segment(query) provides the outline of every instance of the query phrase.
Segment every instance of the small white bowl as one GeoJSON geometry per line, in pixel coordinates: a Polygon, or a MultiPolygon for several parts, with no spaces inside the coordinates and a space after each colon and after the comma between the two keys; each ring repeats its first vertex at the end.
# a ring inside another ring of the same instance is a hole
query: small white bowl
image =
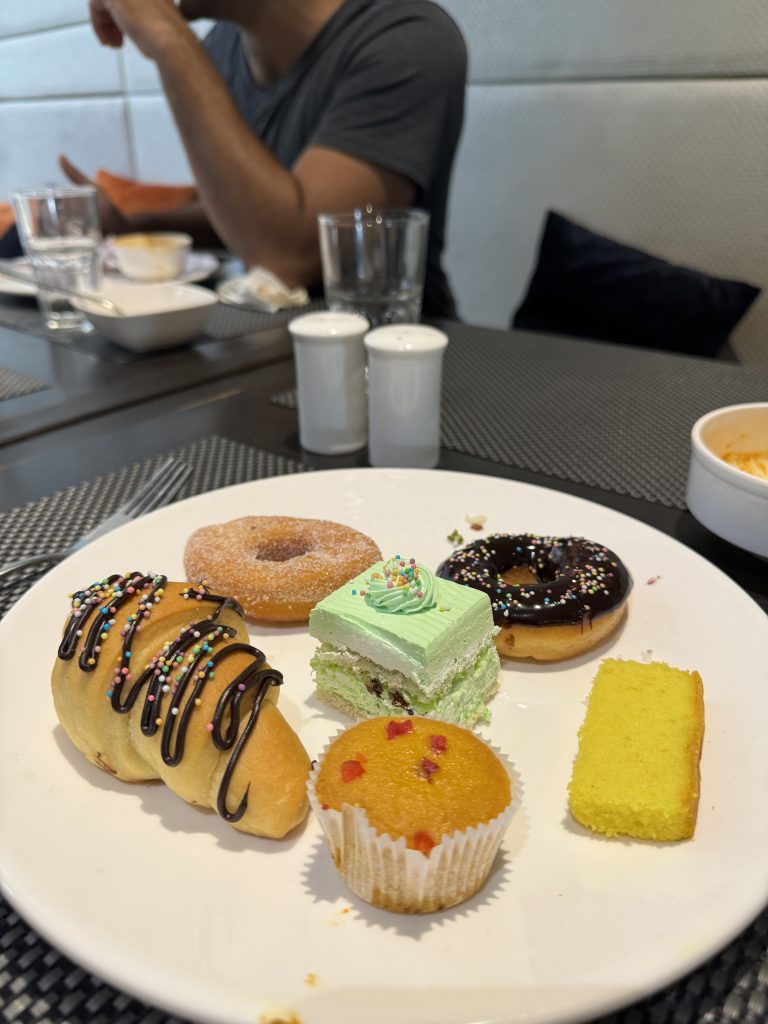
{"type": "Polygon", "coordinates": [[[768,558],[768,480],[742,470],[724,460],[725,453],[768,452],[768,402],[728,406],[703,415],[694,425],[691,434],[691,454],[687,492],[687,503],[690,511],[703,525],[722,538],[754,554],[768,558]]]}
{"type": "Polygon", "coordinates": [[[190,342],[202,334],[218,299],[210,290],[190,284],[149,284],[141,286],[115,283],[104,286],[97,294],[116,303],[125,315],[119,315],[85,298],[72,299],[73,305],[84,312],[101,334],[119,345],[137,352],[144,352],[176,346],[190,342]]]}
{"type": "Polygon", "coordinates": [[[125,276],[135,280],[148,281],[157,281],[178,279],[184,271],[187,257],[191,249],[192,239],[188,234],[176,232],[158,232],[154,233],[135,233],[119,236],[113,239],[110,246],[110,253],[120,272],[125,276]]]}

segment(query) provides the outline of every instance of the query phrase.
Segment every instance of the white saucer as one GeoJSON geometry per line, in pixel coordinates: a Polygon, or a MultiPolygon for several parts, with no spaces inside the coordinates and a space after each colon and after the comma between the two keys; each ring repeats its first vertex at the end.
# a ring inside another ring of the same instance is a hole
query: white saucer
{"type": "Polygon", "coordinates": [[[15,296],[34,297],[37,293],[37,289],[35,284],[32,279],[32,270],[25,258],[20,258],[12,261],[16,272],[28,274],[30,278],[29,284],[17,280],[0,273],[0,293],[15,296]]]}
{"type": "MultiPolygon", "coordinates": [[[[184,272],[177,278],[163,283],[197,283],[205,280],[212,276],[219,267],[219,259],[210,252],[192,252],[188,253],[184,272]]],[[[134,284],[144,286],[150,282],[133,280],[113,270],[109,270],[105,275],[107,279],[129,284],[134,284]]]]}
{"type": "MultiPolygon", "coordinates": [[[[193,252],[188,255],[184,272],[179,278],[165,283],[198,283],[211,277],[219,268],[219,259],[211,253],[203,252],[193,252]]],[[[29,275],[30,280],[29,284],[21,282],[0,273],[0,294],[16,296],[33,297],[37,295],[37,288],[32,278],[32,271],[26,258],[22,257],[14,261],[16,271],[29,275]]],[[[104,274],[106,281],[139,286],[144,286],[147,282],[133,281],[113,271],[104,274]]]]}

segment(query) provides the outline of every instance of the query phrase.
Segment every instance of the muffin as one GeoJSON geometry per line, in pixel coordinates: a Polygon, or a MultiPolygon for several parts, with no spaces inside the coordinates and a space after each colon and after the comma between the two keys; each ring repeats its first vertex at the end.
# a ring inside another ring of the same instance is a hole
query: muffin
{"type": "Polygon", "coordinates": [[[386,910],[423,914],[453,906],[472,896],[484,884],[511,816],[513,790],[511,770],[506,761],[476,734],[454,724],[417,716],[367,718],[340,733],[328,746],[309,777],[309,800],[329,842],[334,860],[346,884],[362,899],[386,910]]]}

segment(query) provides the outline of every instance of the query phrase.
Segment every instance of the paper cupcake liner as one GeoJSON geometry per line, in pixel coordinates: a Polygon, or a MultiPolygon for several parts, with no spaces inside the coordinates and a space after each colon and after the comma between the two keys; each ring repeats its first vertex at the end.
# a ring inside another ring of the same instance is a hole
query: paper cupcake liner
{"type": "Polygon", "coordinates": [[[315,793],[315,783],[327,746],[311,771],[308,782],[308,795],[311,806],[328,840],[334,861],[345,883],[358,897],[383,909],[409,913],[427,913],[451,907],[467,899],[479,890],[487,878],[516,804],[516,776],[506,756],[494,746],[475,734],[483,742],[495,753],[510,775],[512,797],[509,805],[492,820],[443,837],[428,856],[407,847],[405,836],[394,840],[388,834],[379,834],[369,823],[366,811],[361,807],[343,804],[340,811],[322,806],[315,793]]]}

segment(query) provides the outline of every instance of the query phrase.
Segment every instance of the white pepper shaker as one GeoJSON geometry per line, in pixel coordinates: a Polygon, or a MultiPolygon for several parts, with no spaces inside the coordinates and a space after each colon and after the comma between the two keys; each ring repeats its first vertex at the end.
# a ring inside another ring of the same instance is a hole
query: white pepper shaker
{"type": "Polygon", "coordinates": [[[289,329],[292,336],[298,396],[299,440],[302,448],[315,453],[332,455],[352,452],[365,447],[367,428],[364,336],[370,325],[365,318],[351,313],[320,311],[299,316],[290,322],[289,329]]]}
{"type": "Polygon", "coordinates": [[[393,324],[374,329],[364,337],[368,358],[368,432],[369,460],[372,466],[388,466],[433,468],[438,464],[440,453],[440,413],[443,354],[449,339],[443,332],[433,327],[417,324],[393,324]]]}

